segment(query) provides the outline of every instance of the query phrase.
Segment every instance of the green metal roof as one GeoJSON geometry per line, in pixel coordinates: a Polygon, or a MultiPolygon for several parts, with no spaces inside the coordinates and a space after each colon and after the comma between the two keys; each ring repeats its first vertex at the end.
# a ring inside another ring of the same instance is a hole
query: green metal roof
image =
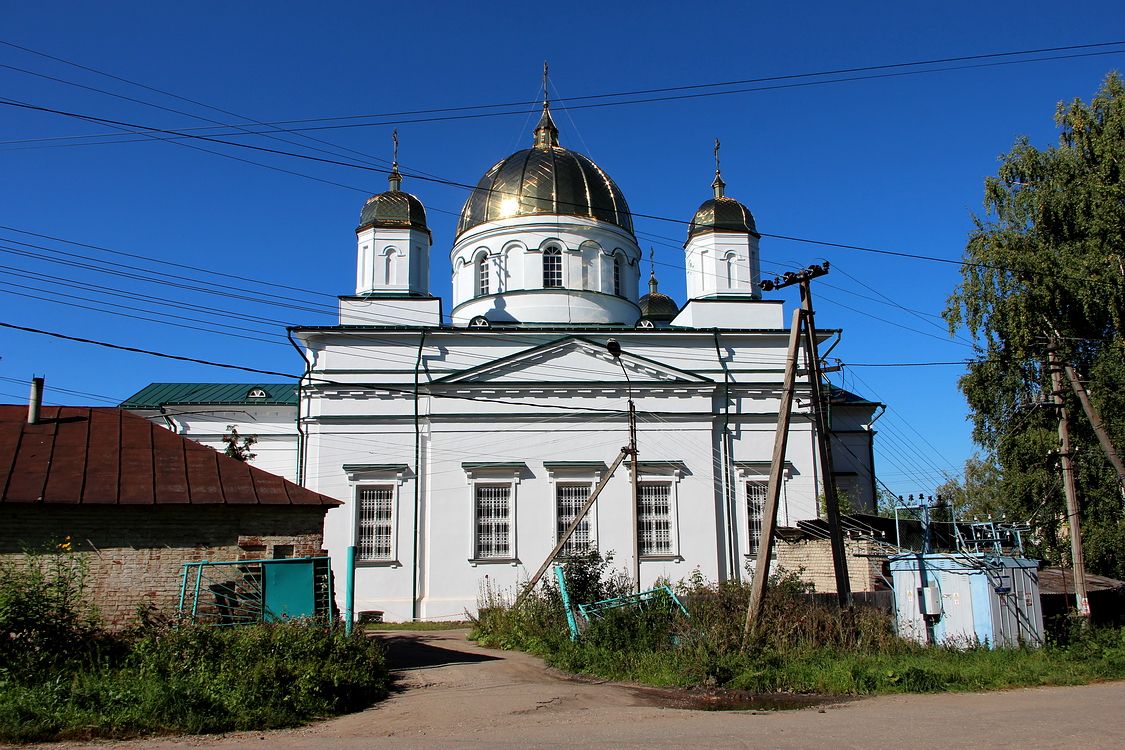
{"type": "Polygon", "coordinates": [[[829,395],[830,403],[837,405],[884,405],[880,402],[874,401],[833,385],[829,385],[829,395]]]}
{"type": "Polygon", "coordinates": [[[128,409],[154,409],[166,405],[263,405],[297,405],[297,382],[279,383],[152,383],[122,402],[120,407],[128,409]],[[250,396],[253,393],[264,393],[265,395],[250,396]]]}

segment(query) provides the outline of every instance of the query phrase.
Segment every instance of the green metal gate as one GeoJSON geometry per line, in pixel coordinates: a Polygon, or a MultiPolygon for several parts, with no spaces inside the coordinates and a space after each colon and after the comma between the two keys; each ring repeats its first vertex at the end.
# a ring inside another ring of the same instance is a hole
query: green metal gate
{"type": "Polygon", "coordinates": [[[329,557],[275,559],[214,562],[204,561],[184,564],[179,602],[179,613],[190,621],[221,625],[235,625],[262,622],[273,622],[302,618],[332,618],[333,586],[329,557]]]}

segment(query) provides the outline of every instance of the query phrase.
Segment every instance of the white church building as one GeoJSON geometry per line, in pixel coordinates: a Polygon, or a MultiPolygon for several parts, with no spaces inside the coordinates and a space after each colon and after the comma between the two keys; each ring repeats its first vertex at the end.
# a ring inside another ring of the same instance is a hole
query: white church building
{"type": "MultiPolygon", "coordinates": [[[[534,573],[629,439],[628,400],[636,402],[638,548],[633,547],[630,463],[617,469],[570,543],[570,551],[595,546],[630,571],[638,558],[642,585],[685,578],[697,569],[714,580],[744,577],[760,538],[760,510],[769,468],[789,330],[782,302],[760,298],[759,237],[750,209],[727,195],[719,173],[691,221],[685,242],[687,299],[682,306],[658,291],[655,276],[642,280],[643,261],[624,194],[601,168],[583,155],[563,147],[546,103],[531,144],[490,167],[464,205],[449,255],[452,274],[451,310],[430,293],[432,239],[422,201],[404,191],[396,165],[388,189],[365,202],[357,231],[356,294],[340,297],[338,325],[292,328],[305,357],[305,376],[296,384],[152,384],[123,405],[219,449],[227,424],[259,438],[257,463],[345,503],[327,513],[324,538],[339,578],[350,546],[356,547],[355,609],[383,611],[387,620],[457,618],[475,610],[482,587],[514,590],[534,573]],[[621,347],[617,358],[606,349],[611,338],[621,347]]],[[[879,405],[834,388],[830,413],[837,484],[858,511],[875,509],[871,424],[879,405]]],[[[822,491],[808,391],[798,389],[777,523],[783,527],[818,517],[822,491]]]]}

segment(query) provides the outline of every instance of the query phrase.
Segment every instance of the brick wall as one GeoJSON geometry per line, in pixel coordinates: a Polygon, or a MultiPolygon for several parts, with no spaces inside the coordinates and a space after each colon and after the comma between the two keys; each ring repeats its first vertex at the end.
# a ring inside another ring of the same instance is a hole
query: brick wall
{"type": "MultiPolygon", "coordinates": [[[[776,543],[777,567],[795,573],[802,570],[800,578],[813,584],[816,593],[837,592],[830,543],[827,539],[812,539],[793,542],[787,542],[779,539],[776,543]]],[[[874,553],[873,545],[867,541],[849,539],[845,541],[845,551],[851,588],[853,592],[882,590],[888,588],[880,575],[882,558],[858,556],[874,553]]]]}
{"type": "Polygon", "coordinates": [[[289,506],[208,506],[174,505],[134,507],[110,505],[97,506],[27,505],[6,504],[0,511],[3,521],[0,533],[0,558],[21,558],[25,550],[52,550],[69,534],[76,552],[89,563],[88,594],[104,621],[111,627],[126,626],[139,606],[150,604],[162,610],[173,611],[178,603],[182,566],[186,562],[261,559],[276,556],[300,557],[322,555],[324,507],[289,506]]]}

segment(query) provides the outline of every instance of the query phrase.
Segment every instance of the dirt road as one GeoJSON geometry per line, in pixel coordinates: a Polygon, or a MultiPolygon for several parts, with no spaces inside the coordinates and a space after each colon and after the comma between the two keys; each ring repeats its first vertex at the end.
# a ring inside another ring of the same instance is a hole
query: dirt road
{"type": "Polygon", "coordinates": [[[546,669],[539,660],[524,654],[486,650],[466,641],[464,631],[385,633],[393,662],[399,667],[399,693],[370,710],[298,730],[96,744],[122,750],[146,748],[267,748],[271,750],[399,748],[658,747],[863,748],[906,746],[917,748],[986,747],[990,748],[1125,747],[1125,682],[1074,688],[1047,688],[996,693],[881,697],[792,711],[748,712],[686,710],[672,707],[659,691],[575,680],[546,669]]]}

